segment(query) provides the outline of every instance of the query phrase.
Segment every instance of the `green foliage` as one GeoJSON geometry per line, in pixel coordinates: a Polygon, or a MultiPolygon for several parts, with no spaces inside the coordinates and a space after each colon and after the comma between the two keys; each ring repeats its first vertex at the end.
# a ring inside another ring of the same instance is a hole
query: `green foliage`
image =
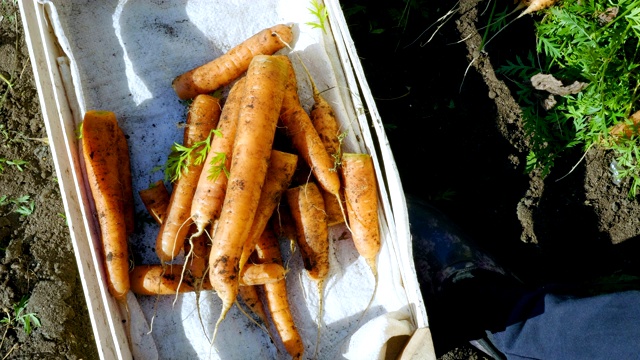
{"type": "Polygon", "coordinates": [[[25,195],[14,199],[10,199],[9,202],[15,204],[14,212],[24,216],[28,216],[32,214],[35,209],[35,203],[32,199],[30,202],[30,195],[25,195]]]}
{"type": "Polygon", "coordinates": [[[546,175],[556,159],[563,151],[580,145],[585,150],[595,145],[615,152],[622,178],[632,178],[632,187],[630,196],[634,196],[640,183],[640,166],[638,162],[638,137],[625,138],[611,135],[609,131],[612,126],[629,122],[628,118],[638,107],[640,81],[640,0],[612,0],[607,2],[592,0],[567,0],[556,6],[544,10],[544,16],[535,24],[537,35],[537,52],[543,63],[535,65],[532,53],[525,62],[519,58],[499,70],[508,76],[515,76],[526,131],[531,141],[531,152],[527,159],[527,169],[541,168],[546,175]],[[543,95],[532,88],[530,84],[531,76],[538,73],[551,74],[565,84],[580,81],[588,84],[580,93],[567,95],[555,95],[556,105],[548,111],[539,104],[548,94],[543,95]]]}
{"type": "Polygon", "coordinates": [[[224,173],[227,178],[230,176],[229,172],[225,165],[226,163],[227,157],[225,153],[216,153],[216,155],[212,157],[211,162],[211,167],[207,178],[211,181],[216,181],[220,174],[224,173]]]}
{"type": "Polygon", "coordinates": [[[20,301],[14,305],[13,315],[7,310],[5,310],[7,316],[0,320],[0,324],[6,326],[5,332],[10,328],[16,328],[21,325],[26,335],[31,335],[32,329],[41,326],[41,322],[40,321],[35,313],[26,313],[25,311],[28,304],[28,298],[23,296],[20,301]]]}
{"type": "Polygon", "coordinates": [[[186,147],[183,145],[176,143],[172,146],[171,151],[165,166],[165,180],[173,182],[177,181],[182,175],[188,173],[188,168],[193,162],[193,165],[198,165],[204,162],[210,149],[212,138],[214,136],[223,136],[219,131],[214,129],[210,133],[206,139],[195,143],[190,147],[186,147]]]}
{"type": "Polygon", "coordinates": [[[314,28],[318,28],[322,30],[326,35],[327,31],[326,28],[326,24],[328,16],[328,12],[324,4],[320,4],[317,0],[312,0],[311,3],[312,7],[308,9],[312,15],[313,15],[317,18],[317,22],[307,22],[306,24],[314,28]]]}

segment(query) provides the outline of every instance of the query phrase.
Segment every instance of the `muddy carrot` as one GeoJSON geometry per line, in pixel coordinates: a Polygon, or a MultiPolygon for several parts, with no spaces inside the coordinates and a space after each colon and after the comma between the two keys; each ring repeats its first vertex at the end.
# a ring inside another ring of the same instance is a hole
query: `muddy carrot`
{"type": "Polygon", "coordinates": [[[170,196],[169,192],[162,180],[158,180],[148,188],[139,191],[139,195],[149,214],[156,222],[158,224],[162,224],[165,218],[170,196]]]}
{"type": "Polygon", "coordinates": [[[379,228],[377,190],[376,180],[372,157],[368,154],[346,153],[342,157],[342,173],[348,220],[352,233],[353,241],[358,252],[366,260],[374,274],[377,274],[377,256],[380,250],[381,244],[379,228]]]}
{"type": "Polygon", "coordinates": [[[239,264],[241,270],[253,251],[258,240],[269,221],[283,194],[289,186],[297,163],[297,155],[276,150],[272,150],[270,158],[270,162],[262,189],[259,201],[249,235],[245,242],[239,264]]]}
{"type": "Polygon", "coordinates": [[[200,235],[205,231],[206,227],[214,222],[219,217],[226,192],[228,179],[226,173],[231,165],[231,156],[236,133],[240,104],[244,91],[245,78],[241,78],[232,86],[222,109],[217,129],[221,136],[217,136],[212,140],[211,147],[206,159],[197,184],[190,211],[192,220],[197,226],[196,236],[200,235]]]}
{"type": "Polygon", "coordinates": [[[118,171],[123,193],[123,209],[127,234],[130,235],[134,232],[134,203],[132,182],[131,167],[129,149],[125,135],[121,128],[117,126],[117,131],[118,133],[116,137],[117,142],[118,160],[119,164],[118,171]]]}
{"type": "MultiPolygon", "coordinates": [[[[194,154],[190,154],[191,158],[175,183],[170,199],[165,220],[161,226],[156,241],[156,252],[161,262],[168,262],[175,258],[182,249],[190,227],[191,206],[196,188],[204,163],[196,161],[194,154]]],[[[198,95],[191,104],[188,113],[183,143],[185,148],[198,147],[199,151],[206,146],[203,142],[211,143],[212,131],[218,123],[221,110],[218,98],[207,95],[198,95]]]]}
{"type": "Polygon", "coordinates": [[[291,139],[293,145],[302,158],[305,160],[312,170],[315,177],[321,187],[335,196],[338,196],[340,191],[340,180],[338,172],[335,170],[334,161],[327,151],[320,137],[314,127],[309,116],[303,108],[300,103],[297,91],[297,82],[292,63],[286,56],[280,55],[275,55],[285,59],[290,69],[289,74],[289,78],[286,89],[280,116],[280,120],[282,124],[287,130],[287,134],[291,139]]]}
{"type": "Polygon", "coordinates": [[[130,288],[129,271],[129,259],[126,224],[124,212],[124,195],[119,170],[118,137],[123,135],[119,130],[115,114],[109,111],[91,110],[85,113],[82,129],[82,137],[83,155],[86,166],[88,180],[93,197],[100,229],[109,293],[120,301],[124,301],[130,288]]]}
{"type": "Polygon", "coordinates": [[[328,226],[326,220],[326,213],[324,207],[324,201],[319,187],[313,181],[309,183],[287,190],[286,195],[290,210],[296,226],[297,232],[296,240],[302,256],[304,266],[310,278],[316,282],[319,300],[319,305],[317,322],[318,330],[316,344],[316,353],[318,349],[320,334],[320,328],[322,323],[324,299],[324,285],[330,269],[329,254],[328,226]]]}
{"type": "Polygon", "coordinates": [[[246,75],[245,92],[241,102],[238,126],[233,151],[227,190],[220,217],[213,237],[209,263],[210,267],[209,278],[223,304],[222,310],[214,331],[214,339],[219,325],[235,301],[238,291],[238,282],[239,262],[245,240],[247,239],[259,200],[268,165],[288,73],[287,65],[278,56],[258,55],[253,58],[246,75]]]}
{"type": "MultiPolygon", "coordinates": [[[[304,345],[293,319],[288,299],[286,280],[284,279],[276,282],[263,285],[265,297],[264,302],[269,311],[273,323],[288,353],[295,359],[301,359],[304,353],[304,345]]],[[[271,228],[267,227],[259,239],[256,248],[256,262],[270,262],[282,264],[282,259],[277,238],[271,228]]]]}
{"type": "Polygon", "coordinates": [[[247,69],[253,58],[257,55],[271,55],[292,42],[293,34],[291,26],[279,24],[269,28],[265,29],[250,37],[234,47],[224,54],[208,63],[180,75],[173,80],[173,88],[180,99],[189,99],[199,94],[210,93],[223,86],[229,84],[241,76],[247,69]]]}

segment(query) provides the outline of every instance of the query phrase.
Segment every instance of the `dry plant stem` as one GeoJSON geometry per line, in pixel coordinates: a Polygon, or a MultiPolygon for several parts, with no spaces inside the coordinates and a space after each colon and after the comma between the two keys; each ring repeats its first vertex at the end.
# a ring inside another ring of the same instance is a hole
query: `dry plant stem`
{"type": "Polygon", "coordinates": [[[246,75],[245,94],[241,101],[239,120],[233,151],[227,190],[219,221],[213,237],[209,263],[210,267],[209,276],[212,285],[223,304],[219,319],[216,323],[213,338],[214,342],[217,329],[236,299],[238,291],[239,262],[244,244],[248,236],[259,201],[269,162],[285,86],[289,69],[280,57],[260,55],[253,58],[246,75]]]}
{"type": "Polygon", "coordinates": [[[11,353],[15,350],[19,348],[19,346],[18,344],[14,344],[5,355],[3,358],[3,360],[7,359],[11,353]]]}

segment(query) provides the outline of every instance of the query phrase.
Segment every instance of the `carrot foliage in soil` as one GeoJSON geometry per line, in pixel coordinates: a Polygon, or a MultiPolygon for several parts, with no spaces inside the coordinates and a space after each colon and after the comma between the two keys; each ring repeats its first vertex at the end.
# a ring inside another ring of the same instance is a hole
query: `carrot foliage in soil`
{"type": "Polygon", "coordinates": [[[531,141],[531,149],[527,159],[527,171],[541,168],[544,175],[548,173],[559,155],[570,148],[581,146],[585,152],[594,147],[599,147],[616,153],[611,168],[618,180],[630,179],[632,183],[629,195],[634,198],[640,185],[640,171],[637,126],[629,117],[638,110],[640,50],[640,0],[588,1],[567,0],[534,15],[537,38],[536,54],[530,53],[526,59],[518,57],[500,68],[501,72],[517,82],[519,102],[522,108],[525,129],[531,141]],[[619,136],[611,131],[615,126],[627,126],[631,129],[630,136],[619,136]]]}

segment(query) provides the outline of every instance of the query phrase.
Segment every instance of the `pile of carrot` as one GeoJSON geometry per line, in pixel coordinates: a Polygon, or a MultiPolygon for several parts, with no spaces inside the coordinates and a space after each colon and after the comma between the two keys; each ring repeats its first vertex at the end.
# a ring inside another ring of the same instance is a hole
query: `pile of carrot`
{"type": "Polygon", "coordinates": [[[309,72],[315,103],[309,113],[301,106],[295,72],[291,57],[276,53],[289,46],[293,38],[292,26],[281,24],[261,31],[210,62],[176,77],[171,84],[179,98],[190,101],[182,145],[173,147],[180,153],[182,164],[175,163],[171,194],[161,180],[138,194],[159,228],[156,243],[157,265],[136,265],[130,271],[126,238],[133,228],[127,219],[133,219],[132,209],[133,197],[129,170],[126,144],[112,112],[87,112],[84,121],[83,145],[88,177],[92,189],[104,245],[109,288],[114,297],[122,300],[129,290],[139,295],[163,295],[212,289],[222,301],[222,310],[212,337],[212,341],[227,313],[240,298],[264,322],[271,321],[287,351],[295,360],[303,357],[305,347],[290,312],[286,289],[287,269],[281,255],[277,239],[280,229],[288,227],[295,229],[291,239],[300,253],[307,275],[318,283],[319,296],[322,300],[323,285],[330,273],[328,228],[344,222],[351,233],[356,249],[369,265],[377,280],[377,258],[381,244],[378,220],[378,191],[372,157],[363,153],[343,153],[339,123],[331,107],[318,90],[309,72]],[[184,266],[170,266],[180,254],[184,254],[184,266]],[[114,147],[98,138],[97,132],[109,134],[106,138],[114,147]],[[214,97],[213,92],[227,96],[214,97]]]}

